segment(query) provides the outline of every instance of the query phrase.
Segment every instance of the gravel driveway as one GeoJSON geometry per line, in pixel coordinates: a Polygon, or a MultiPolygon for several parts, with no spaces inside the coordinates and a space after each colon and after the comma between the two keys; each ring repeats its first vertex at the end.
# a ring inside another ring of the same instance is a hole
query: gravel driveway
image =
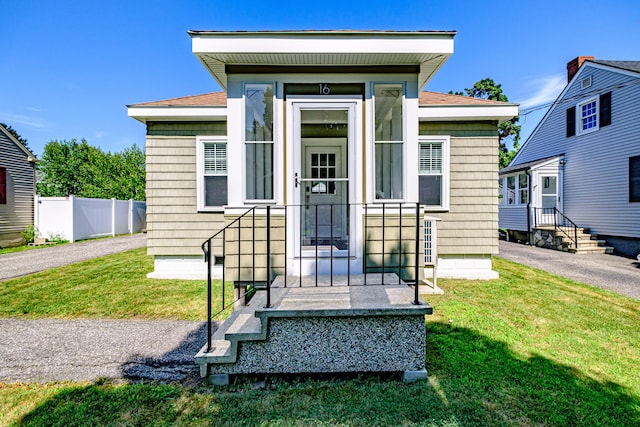
{"type": "Polygon", "coordinates": [[[135,380],[141,379],[167,381],[183,380],[187,378],[198,378],[198,368],[192,359],[206,341],[206,322],[172,321],[82,320],[38,320],[0,319],[0,382],[28,381],[43,382],[68,380],[77,381],[94,381],[101,377],[135,380]]]}
{"type": "Polygon", "coordinates": [[[120,236],[112,238],[82,241],[77,243],[54,246],[0,255],[0,281],[74,263],[106,255],[146,246],[146,233],[141,233],[132,235],[120,236]]]}
{"type": "Polygon", "coordinates": [[[640,300],[640,263],[636,260],[614,255],[600,254],[585,254],[579,255],[500,240],[499,245],[499,257],[526,265],[597,287],[615,292],[635,299],[640,300]]]}

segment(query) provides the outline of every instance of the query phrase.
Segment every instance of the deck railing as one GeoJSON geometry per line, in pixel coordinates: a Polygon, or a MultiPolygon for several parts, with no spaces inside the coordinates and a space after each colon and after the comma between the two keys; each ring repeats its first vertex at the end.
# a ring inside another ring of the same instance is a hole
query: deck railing
{"type": "Polygon", "coordinates": [[[567,237],[573,244],[575,249],[578,249],[578,226],[571,220],[555,207],[551,208],[533,208],[534,212],[534,228],[545,226],[553,226],[555,231],[560,233],[567,237]]]}
{"type": "Polygon", "coordinates": [[[362,285],[386,285],[403,283],[414,287],[414,304],[420,304],[419,297],[420,270],[424,262],[422,228],[424,220],[419,203],[412,204],[394,203],[378,203],[373,204],[322,204],[252,207],[240,214],[201,245],[207,264],[207,310],[208,350],[210,350],[213,314],[212,297],[212,283],[214,266],[221,266],[222,294],[220,311],[224,310],[252,291],[261,289],[266,291],[267,308],[271,305],[271,290],[274,279],[280,274],[285,278],[281,286],[319,286],[328,280],[328,286],[333,286],[337,277],[346,281],[340,285],[354,286],[352,264],[361,255],[363,281],[358,283],[362,285]],[[351,220],[359,215],[364,233],[362,240],[363,247],[356,249],[348,231],[357,222],[351,220]],[[291,255],[286,252],[292,248],[287,243],[288,223],[301,231],[291,255]],[[226,282],[233,282],[235,291],[235,301],[225,301],[226,282]],[[397,279],[385,279],[385,273],[396,273],[397,279]],[[373,274],[380,279],[370,280],[373,274]],[[319,264],[324,264],[322,271],[319,264]],[[286,280],[292,277],[296,280],[286,280]]]}

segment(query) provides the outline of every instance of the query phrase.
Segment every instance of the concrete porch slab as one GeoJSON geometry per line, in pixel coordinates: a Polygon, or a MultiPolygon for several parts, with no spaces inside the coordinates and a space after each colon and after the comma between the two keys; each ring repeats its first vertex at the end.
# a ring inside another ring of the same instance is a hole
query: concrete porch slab
{"type": "Polygon", "coordinates": [[[219,380],[230,374],[309,373],[336,372],[403,372],[409,375],[404,381],[412,381],[426,376],[425,366],[426,334],[424,315],[432,312],[431,306],[421,300],[419,305],[413,305],[414,291],[409,285],[391,285],[355,286],[271,287],[271,307],[266,307],[266,290],[259,290],[249,303],[233,315],[228,329],[223,323],[216,336],[222,335],[233,344],[228,347],[234,351],[219,358],[204,349],[195,357],[203,375],[219,380]],[[251,322],[239,321],[250,316],[260,319],[261,333],[246,334],[242,327],[251,322]]]}

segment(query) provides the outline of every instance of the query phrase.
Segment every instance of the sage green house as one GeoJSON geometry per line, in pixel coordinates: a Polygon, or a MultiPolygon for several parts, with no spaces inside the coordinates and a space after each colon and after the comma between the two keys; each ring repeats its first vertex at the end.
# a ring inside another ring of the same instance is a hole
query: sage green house
{"type": "MultiPolygon", "coordinates": [[[[191,31],[193,52],[223,91],[130,105],[127,114],[146,125],[148,253],[156,260],[152,277],[201,278],[208,274],[201,247],[204,241],[252,208],[258,223],[249,236],[242,231],[211,249],[240,282],[256,272],[244,272],[242,262],[233,257],[240,253],[251,253],[283,274],[318,275],[340,272],[360,273],[401,258],[409,265],[437,266],[437,277],[494,278],[490,257],[498,253],[498,124],[517,115],[518,105],[423,91],[453,52],[454,32],[440,31],[395,32],[381,31],[305,31],[235,32],[191,31]],[[269,250],[265,249],[266,230],[277,235],[269,250]],[[266,214],[273,216],[267,228],[266,214]]],[[[222,262],[214,274],[222,274],[222,262]]]]}

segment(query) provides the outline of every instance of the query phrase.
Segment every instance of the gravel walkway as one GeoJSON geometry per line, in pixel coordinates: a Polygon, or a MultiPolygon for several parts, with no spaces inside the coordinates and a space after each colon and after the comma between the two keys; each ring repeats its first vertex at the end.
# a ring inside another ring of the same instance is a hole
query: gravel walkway
{"type": "Polygon", "coordinates": [[[197,378],[199,374],[193,358],[206,341],[206,322],[174,321],[79,320],[38,320],[0,319],[0,382],[28,381],[43,382],[68,380],[77,381],[94,381],[101,377],[117,379],[173,381],[197,378]]]}
{"type": "Polygon", "coordinates": [[[146,247],[146,233],[140,233],[132,235],[120,236],[112,238],[82,241],[77,243],[55,246],[0,255],[0,281],[78,262],[131,249],[146,247]]]}
{"type": "Polygon", "coordinates": [[[636,260],[613,255],[601,254],[588,254],[580,255],[540,248],[501,240],[499,244],[499,257],[526,265],[603,289],[615,292],[635,299],[640,300],[640,263],[636,260]]]}

